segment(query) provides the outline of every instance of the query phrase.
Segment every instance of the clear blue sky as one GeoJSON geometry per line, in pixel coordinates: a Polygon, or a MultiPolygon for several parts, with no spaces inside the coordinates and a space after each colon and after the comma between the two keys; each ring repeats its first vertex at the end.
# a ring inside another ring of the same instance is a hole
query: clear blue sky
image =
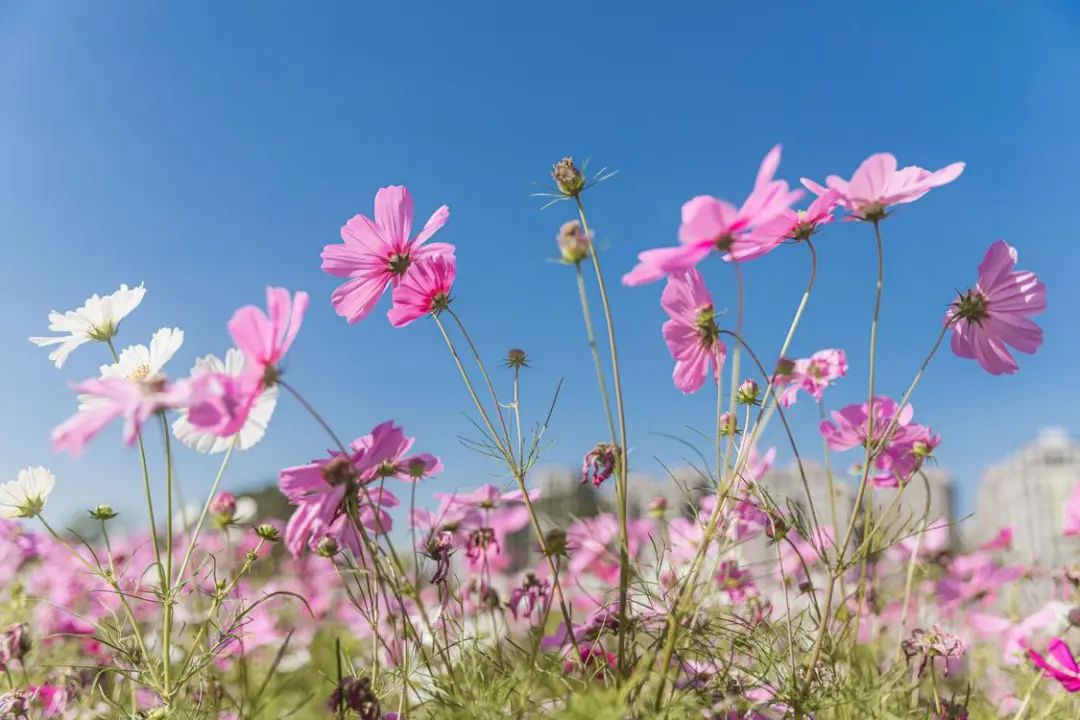
{"type": "MultiPolygon", "coordinates": [[[[106,500],[125,510],[139,507],[137,460],[110,427],[80,462],[51,454],[47,433],[75,407],[65,383],[95,374],[105,348],[84,346],[59,373],[25,337],[44,333],[47,310],[75,308],[90,294],[145,281],[147,299],[123,328],[121,343],[145,342],[157,327],[179,325],[188,335],[172,372],[185,372],[195,356],[227,348],[225,322],[236,306],[261,299],[266,283],[308,290],[314,302],[289,363],[290,379],[350,438],[393,416],[446,462],[447,472],[424,492],[490,481],[494,467],[458,444],[468,400],[430,321],[393,331],[380,311],[351,328],[328,305],[334,281],[319,270],[319,252],[354,212],[370,212],[373,194],[382,184],[407,183],[422,217],[446,202],[453,215],[438,239],[458,244],[457,306],[492,362],[512,345],[528,349],[527,412],[536,418],[558,377],[567,376],[547,461],[574,464],[604,433],[571,270],[546,262],[568,205],[545,209],[530,194],[544,185],[551,163],[567,153],[622,170],[587,198],[612,283],[623,356],[634,467],[660,472],[656,457],[677,464],[684,451],[657,432],[691,435],[684,426],[709,427],[714,399],[707,392],[684,398],[670,383],[671,361],[660,336],[659,285],[627,290],[615,282],[641,249],[674,242],[681,202],[700,192],[741,200],[766,149],[783,142],[782,177],[848,175],[869,152],[892,150],[902,162],[936,168],[959,159],[969,163],[962,179],[896,214],[884,227],[888,259],[879,388],[899,396],[931,342],[954,290],[968,285],[988,243],[1005,237],[1050,286],[1045,348],[1014,377],[994,378],[945,352],[915,398],[916,416],[943,433],[940,461],[958,479],[966,509],[981,470],[1050,424],[1080,427],[1075,309],[1080,303],[1076,217],[1080,56],[1078,6],[1068,2],[865,3],[663,4],[640,10],[627,3],[188,3],[180,5],[37,2],[0,4],[0,294],[0,376],[8,380],[0,418],[0,478],[28,464],[49,464],[60,478],[53,504],[60,515],[106,500]]],[[[831,396],[833,406],[863,397],[874,248],[868,227],[847,224],[821,235],[819,284],[794,349],[804,355],[826,346],[847,348],[853,371],[831,396]]],[[[749,339],[767,355],[775,352],[806,277],[804,250],[788,247],[747,266],[749,339]]],[[[278,467],[318,456],[328,443],[294,404],[283,402],[265,442],[236,460],[225,484],[237,489],[270,480],[278,467]]],[[[721,307],[733,303],[730,268],[714,258],[703,269],[721,307]]],[[[184,459],[179,472],[190,496],[208,483],[211,464],[184,459]]],[[[806,454],[818,454],[812,403],[800,402],[797,414],[806,454]]]]}

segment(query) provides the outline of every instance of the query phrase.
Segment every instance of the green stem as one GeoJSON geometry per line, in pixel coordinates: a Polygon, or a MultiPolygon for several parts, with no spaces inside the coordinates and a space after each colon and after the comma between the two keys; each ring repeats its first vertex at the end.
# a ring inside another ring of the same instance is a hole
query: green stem
{"type": "Polygon", "coordinates": [[[478,350],[467,330],[457,314],[450,307],[445,310],[454,320],[471,350],[490,394],[500,423],[507,450],[512,454],[512,444],[509,433],[498,397],[478,350]]]}
{"type": "Polygon", "coordinates": [[[192,556],[195,547],[202,528],[208,515],[210,507],[216,494],[225,470],[238,441],[239,435],[235,435],[232,439],[226,451],[212,484],[197,522],[191,534],[186,551],[177,573],[177,582],[181,581],[192,556]]]}
{"type": "Polygon", "coordinates": [[[606,419],[610,433],[611,445],[617,446],[617,433],[607,388],[607,384],[596,340],[587,293],[584,276],[579,262],[575,267],[579,295],[588,342],[594,365],[606,419]]]}
{"type": "Polygon", "coordinates": [[[163,591],[163,644],[162,651],[164,694],[166,703],[171,705],[172,686],[171,649],[173,618],[173,547],[173,477],[171,439],[167,420],[163,412],[159,414],[163,433],[166,470],[166,503],[167,509],[165,547],[165,568],[166,586],[163,591]]]}
{"type": "MultiPolygon", "coordinates": [[[[608,336],[619,429],[618,477],[616,485],[620,531],[619,616],[618,631],[618,661],[620,678],[625,678],[628,668],[626,652],[627,611],[630,569],[627,508],[628,496],[628,469],[629,465],[627,431],[618,352],[612,313],[598,254],[594,243],[590,242],[589,253],[594,269],[608,336]]],[[[585,237],[591,238],[592,236],[580,195],[574,196],[585,237]]]]}

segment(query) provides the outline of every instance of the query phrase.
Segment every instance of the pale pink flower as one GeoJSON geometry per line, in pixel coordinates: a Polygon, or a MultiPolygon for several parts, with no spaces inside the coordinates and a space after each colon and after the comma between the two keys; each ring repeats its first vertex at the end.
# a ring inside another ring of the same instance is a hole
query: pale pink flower
{"type": "Polygon", "coordinates": [[[299,290],[293,297],[285,288],[268,287],[266,291],[267,301],[267,312],[253,305],[244,306],[236,311],[228,324],[229,331],[237,348],[241,350],[249,362],[245,366],[245,372],[266,377],[265,384],[271,386],[279,371],[279,363],[292,344],[301,326],[309,301],[307,293],[299,290]]]}
{"type": "Polygon", "coordinates": [[[878,396],[873,401],[872,440],[870,434],[870,412],[868,403],[852,405],[831,413],[832,421],[822,421],[820,431],[832,450],[846,450],[856,447],[865,447],[869,441],[875,446],[880,444],[895,416],[896,422],[887,446],[875,454],[874,465],[877,472],[869,474],[877,485],[883,487],[893,487],[907,482],[941,440],[933,434],[931,428],[912,423],[913,407],[909,404],[900,409],[892,399],[878,396]]]}
{"type": "Polygon", "coordinates": [[[1065,515],[1064,526],[1063,530],[1065,536],[1075,536],[1080,535],[1080,484],[1076,484],[1072,494],[1066,503],[1064,511],[1065,515]]]}
{"type": "Polygon", "coordinates": [[[634,286],[652,282],[664,276],[691,268],[715,250],[724,253],[726,260],[745,261],[767,253],[783,241],[786,227],[772,222],[802,196],[802,190],[790,190],[787,182],[772,179],[780,161],[780,145],[771,149],[760,166],[753,191],[738,209],[726,201],[705,195],[694,197],[683,205],[678,246],[648,250],[639,254],[639,264],[622,278],[624,284],[634,286]]]}
{"type": "Polygon", "coordinates": [[[444,243],[426,243],[449,219],[449,208],[444,205],[436,210],[416,237],[410,239],[414,214],[413,199],[404,186],[390,186],[379,189],[374,200],[374,221],[363,214],[356,215],[341,228],[342,244],[327,245],[322,252],[322,269],[331,275],[350,278],[332,293],[332,303],[337,313],[353,323],[366,317],[391,283],[396,289],[415,261],[439,255],[454,257],[454,246],[444,243]]]}
{"type": "Polygon", "coordinates": [[[1051,677],[1060,683],[1063,688],[1070,693],[1080,692],[1080,668],[1068,646],[1062,638],[1056,637],[1049,644],[1047,650],[1047,657],[1030,648],[1026,651],[1033,663],[1051,677]]]}
{"type": "Polygon", "coordinates": [[[858,219],[871,221],[883,219],[891,206],[912,202],[920,198],[932,189],[952,182],[964,171],[965,163],[958,162],[932,172],[916,166],[908,166],[898,170],[896,158],[890,153],[877,153],[865,159],[848,182],[836,175],[827,176],[826,188],[806,178],[802,178],[802,184],[817,196],[823,196],[831,189],[837,193],[840,204],[858,219]]]}
{"type": "Polygon", "coordinates": [[[1006,345],[1028,354],[1034,354],[1043,342],[1043,330],[1028,317],[1046,309],[1046,288],[1032,271],[1016,271],[1017,251],[1002,239],[991,245],[978,269],[978,280],[975,286],[960,296],[947,312],[945,322],[951,324],[952,333],[951,346],[954,353],[961,357],[976,359],[987,372],[996,375],[1013,373],[1019,368],[1006,345]]]}
{"type": "Polygon", "coordinates": [[[791,363],[789,373],[777,376],[775,382],[782,387],[779,396],[779,402],[784,408],[789,407],[796,402],[798,391],[802,390],[810,394],[816,401],[820,402],[826,389],[836,380],[846,375],[848,368],[845,351],[836,349],[825,349],[815,353],[808,358],[797,359],[791,363]]]}
{"type": "Polygon", "coordinates": [[[438,312],[447,308],[451,300],[450,294],[456,273],[456,262],[453,255],[438,255],[416,261],[408,272],[395,287],[392,293],[393,306],[388,312],[388,317],[393,327],[402,327],[426,315],[438,312]]]}
{"type": "Polygon", "coordinates": [[[122,438],[129,445],[133,445],[143,424],[158,411],[185,406],[189,401],[191,389],[187,383],[168,383],[160,375],[140,382],[132,382],[125,378],[101,378],[88,380],[73,386],[74,390],[86,396],[84,406],[70,418],[52,431],[52,444],[54,452],[68,451],[74,456],[81,455],[87,443],[111,421],[123,418],[122,438]]]}
{"type": "Polygon", "coordinates": [[[676,362],[673,373],[674,385],[683,392],[689,394],[701,388],[711,369],[716,378],[726,356],[726,346],[719,338],[719,329],[715,320],[715,312],[712,299],[699,272],[694,267],[671,274],[661,297],[661,304],[671,319],[665,322],[662,329],[665,341],[676,362]]]}

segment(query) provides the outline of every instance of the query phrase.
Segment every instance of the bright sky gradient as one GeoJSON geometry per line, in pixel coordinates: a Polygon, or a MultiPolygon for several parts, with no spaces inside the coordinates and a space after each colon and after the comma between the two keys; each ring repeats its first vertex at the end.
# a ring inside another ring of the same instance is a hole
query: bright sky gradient
{"type": "MultiPolygon", "coordinates": [[[[386,303],[368,320],[352,328],[333,313],[318,254],[353,213],[371,213],[373,194],[383,184],[408,184],[421,221],[442,202],[451,205],[452,217],[437,239],[458,245],[456,305],[494,367],[507,347],[524,346],[534,362],[525,379],[526,415],[539,418],[559,376],[567,378],[545,461],[573,465],[605,433],[571,270],[551,262],[557,226],[572,215],[567,204],[540,211],[551,163],[567,153],[622,172],[586,197],[611,284],[623,360],[633,468],[661,473],[659,461],[677,465],[686,451],[658,434],[711,426],[714,397],[707,391],[685,398],[670,383],[671,361],[660,335],[659,284],[630,290],[616,282],[642,249],[675,242],[681,202],[703,192],[741,201],[767,148],[784,143],[781,178],[848,176],[866,155],[881,150],[933,170],[960,159],[969,164],[960,180],[899,211],[884,224],[887,263],[878,388],[899,396],[934,338],[954,291],[968,286],[988,244],[1005,237],[1050,288],[1045,347],[1013,377],[991,378],[975,364],[942,352],[915,398],[916,418],[943,434],[939,462],[955,475],[966,510],[981,471],[1051,424],[1078,428],[1080,392],[1072,374],[1080,354],[1077,222],[1080,6],[1069,2],[835,3],[704,3],[639,6],[623,3],[5,3],[0,6],[0,340],[0,375],[6,384],[0,421],[0,480],[33,463],[51,466],[59,477],[51,512],[58,519],[103,501],[129,512],[141,507],[136,453],[120,446],[118,426],[107,429],[80,462],[51,454],[47,433],[76,407],[66,383],[94,375],[106,349],[84,345],[59,373],[26,336],[45,334],[47,311],[75,308],[90,294],[145,281],[147,299],[121,330],[120,345],[146,341],[159,326],[180,326],[187,338],[171,372],[184,375],[196,356],[227,349],[226,319],[242,303],[261,302],[267,283],[310,291],[314,303],[288,363],[289,377],[348,439],[392,417],[446,462],[447,472],[420,492],[469,487],[496,478],[494,465],[457,443],[472,428],[460,413],[471,406],[435,328],[428,320],[394,331],[385,320],[386,303]]],[[[821,234],[819,282],[793,349],[798,356],[831,346],[848,350],[852,373],[827,397],[831,408],[864,398],[873,277],[871,228],[849,223],[821,234]]],[[[805,282],[808,261],[803,248],[786,247],[746,266],[748,339],[766,356],[775,353],[805,282]]],[[[266,441],[234,461],[224,484],[233,490],[272,481],[278,468],[319,456],[329,443],[295,403],[282,401],[266,441]]],[[[719,305],[734,308],[732,270],[714,257],[702,267],[719,305]]],[[[216,462],[182,458],[178,473],[189,498],[207,487],[216,462]]],[[[795,411],[805,455],[820,456],[814,404],[802,399],[795,411]]],[[[150,444],[154,469],[161,470],[156,437],[150,444]]]]}

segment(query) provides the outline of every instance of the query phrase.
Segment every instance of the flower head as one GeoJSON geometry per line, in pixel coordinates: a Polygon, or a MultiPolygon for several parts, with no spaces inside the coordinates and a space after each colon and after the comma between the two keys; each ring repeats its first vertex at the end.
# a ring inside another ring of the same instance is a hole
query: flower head
{"type": "Polygon", "coordinates": [[[837,349],[825,349],[815,353],[808,358],[798,359],[789,363],[783,368],[783,372],[778,371],[775,381],[776,385],[783,387],[779,395],[779,402],[784,407],[790,407],[795,401],[800,390],[808,393],[816,400],[820,402],[826,389],[836,380],[846,375],[848,368],[845,351],[837,349]]]}
{"type": "Polygon", "coordinates": [[[943,630],[935,624],[930,630],[919,628],[913,630],[911,636],[902,642],[902,648],[909,662],[914,658],[920,658],[920,666],[917,674],[921,675],[926,666],[939,658],[947,660],[961,658],[966,652],[966,645],[963,640],[954,634],[943,630]]]}
{"type": "Polygon", "coordinates": [[[619,457],[619,448],[609,443],[599,443],[584,456],[581,481],[584,485],[590,481],[596,487],[600,487],[616,470],[619,457]]]}
{"type": "Polygon", "coordinates": [[[829,176],[824,187],[806,178],[802,178],[802,184],[821,198],[831,190],[835,192],[839,203],[857,219],[869,221],[882,220],[892,206],[912,202],[920,198],[932,189],[953,182],[963,171],[966,165],[961,162],[954,163],[936,171],[929,171],[916,166],[908,166],[898,170],[895,156],[888,153],[877,153],[864,160],[849,181],[834,175],[829,176]]]}
{"type": "Polygon", "coordinates": [[[237,348],[241,350],[246,360],[246,372],[261,377],[263,386],[272,386],[280,373],[279,364],[293,342],[301,326],[309,301],[307,293],[300,291],[292,295],[284,288],[267,287],[266,291],[267,303],[267,312],[253,305],[244,306],[236,311],[228,323],[229,332],[237,348]]]}
{"type": "Polygon", "coordinates": [[[88,342],[106,342],[116,335],[121,320],[139,305],[146,292],[142,284],[130,290],[127,285],[121,285],[119,290],[103,297],[94,294],[78,309],[60,313],[52,310],[49,315],[49,329],[61,335],[29,338],[30,342],[42,347],[60,345],[48,355],[58,369],[62,367],[67,358],[76,348],[88,342]]]}
{"type": "Polygon", "coordinates": [[[134,383],[138,383],[161,374],[165,366],[183,344],[184,332],[178,328],[160,328],[152,337],[149,347],[139,344],[123,348],[114,364],[101,366],[100,370],[102,378],[112,378],[125,379],[134,383]]]}
{"type": "Polygon", "coordinates": [[[17,479],[0,485],[0,518],[33,518],[40,514],[45,506],[47,497],[55,485],[55,478],[49,470],[39,465],[18,471],[17,479]]]}
{"type": "Polygon", "coordinates": [[[331,300],[335,311],[352,323],[358,322],[370,313],[389,285],[396,287],[408,274],[415,261],[440,255],[454,257],[454,246],[446,243],[426,243],[449,220],[449,209],[445,204],[434,212],[418,234],[410,239],[414,214],[413,201],[407,187],[391,186],[379,189],[374,200],[374,221],[361,213],[355,216],[341,228],[342,244],[327,245],[322,252],[322,269],[329,274],[350,279],[334,290],[331,300]]]}
{"type": "Polygon", "coordinates": [[[566,157],[554,164],[551,175],[560,193],[567,197],[576,197],[586,188],[586,181],[584,175],[575,165],[572,157],[566,157]]]}
{"type": "Polygon", "coordinates": [[[1045,656],[1030,648],[1027,649],[1028,656],[1036,666],[1059,683],[1067,691],[1071,693],[1080,692],[1080,668],[1068,646],[1062,638],[1054,638],[1049,644],[1045,656]]]}
{"type": "Polygon", "coordinates": [[[876,471],[872,476],[878,486],[894,487],[907,482],[941,440],[929,428],[912,422],[913,407],[909,404],[900,409],[890,397],[875,397],[873,403],[873,422],[869,404],[851,405],[832,413],[832,421],[822,421],[820,431],[832,450],[843,450],[870,445],[874,450],[873,460],[876,471]],[[894,425],[887,444],[881,447],[890,425],[894,425]]]}
{"type": "Polygon", "coordinates": [[[402,327],[426,315],[440,312],[448,307],[451,301],[451,292],[456,273],[456,261],[452,255],[436,255],[416,262],[409,272],[394,289],[392,295],[394,304],[387,314],[393,327],[402,327]]]}
{"type": "Polygon", "coordinates": [[[1043,342],[1043,330],[1028,318],[1046,309],[1046,288],[1033,272],[1015,269],[1018,256],[1016,250],[1001,239],[991,245],[978,269],[978,279],[975,286],[960,296],[947,312],[945,322],[951,325],[952,334],[951,345],[954,353],[961,357],[975,359],[987,372],[996,375],[1013,373],[1019,368],[1007,346],[1028,354],[1034,354],[1043,342]]]}
{"type": "Polygon", "coordinates": [[[804,194],[801,190],[790,191],[787,182],[772,179],[780,162],[780,145],[768,152],[760,167],[753,190],[738,209],[726,201],[707,195],[696,196],[682,206],[682,222],[679,229],[679,246],[649,250],[640,254],[638,265],[623,277],[623,283],[632,286],[644,284],[692,267],[714,251],[722,252],[726,260],[743,261],[758,257],[772,250],[784,240],[788,224],[773,222],[804,194]]]}
{"type": "Polygon", "coordinates": [[[562,225],[556,239],[560,252],[562,262],[571,265],[576,265],[588,257],[591,247],[591,233],[586,233],[583,229],[580,222],[576,220],[571,220],[562,225]]]}
{"type": "Polygon", "coordinates": [[[692,393],[701,388],[711,368],[715,377],[726,358],[726,347],[719,337],[719,329],[715,320],[715,312],[712,299],[699,272],[693,267],[671,275],[661,296],[661,305],[670,317],[664,324],[662,330],[665,341],[676,362],[673,374],[674,385],[684,393],[692,393]]]}

